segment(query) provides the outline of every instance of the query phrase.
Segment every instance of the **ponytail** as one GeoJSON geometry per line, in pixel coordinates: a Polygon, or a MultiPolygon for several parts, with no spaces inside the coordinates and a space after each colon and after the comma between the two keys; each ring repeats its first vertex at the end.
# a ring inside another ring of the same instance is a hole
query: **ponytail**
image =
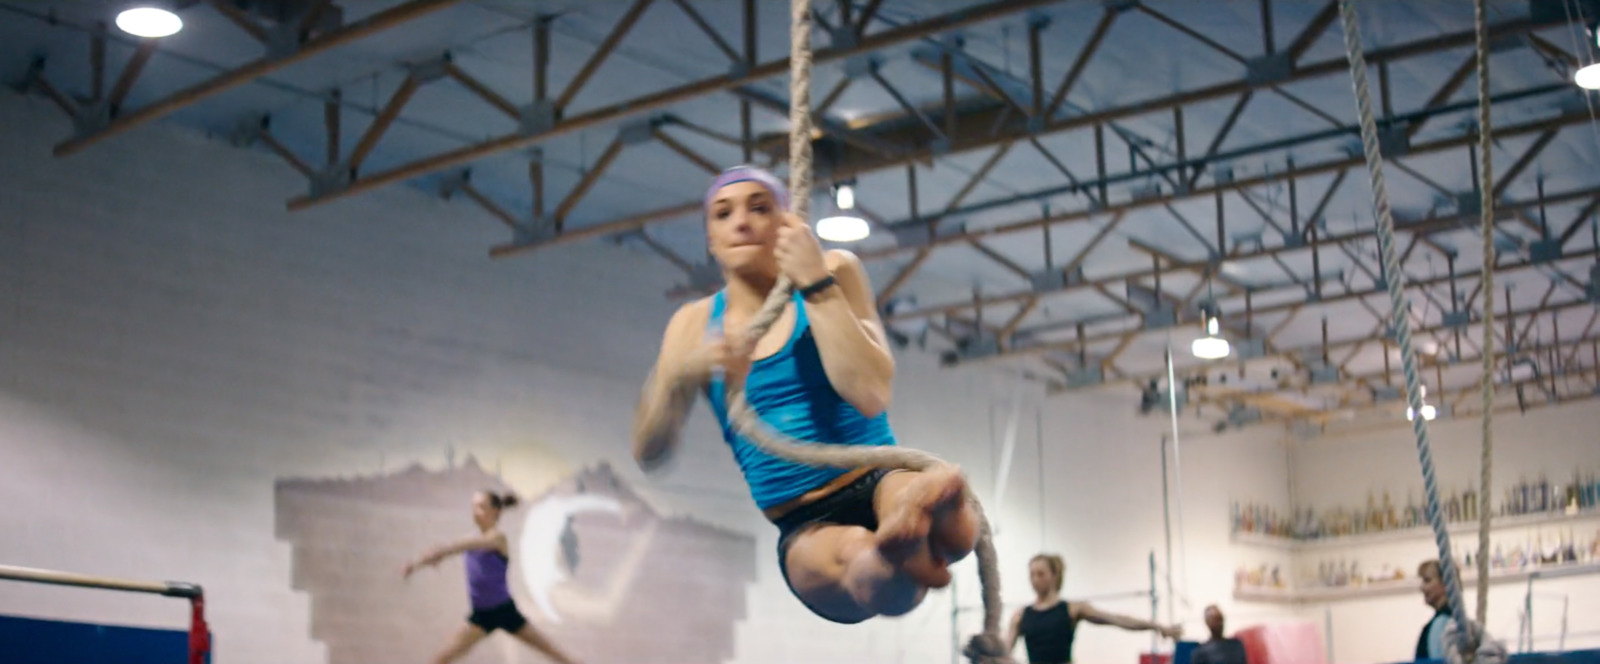
{"type": "Polygon", "coordinates": [[[507,509],[516,506],[520,500],[516,494],[509,491],[502,493],[485,489],[480,492],[487,497],[490,505],[498,510],[507,509]]]}

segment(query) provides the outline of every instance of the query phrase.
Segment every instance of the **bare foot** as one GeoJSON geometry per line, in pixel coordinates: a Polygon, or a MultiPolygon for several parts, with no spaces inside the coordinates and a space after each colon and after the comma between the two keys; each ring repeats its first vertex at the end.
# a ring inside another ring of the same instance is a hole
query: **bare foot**
{"type": "Polygon", "coordinates": [[[916,548],[915,552],[900,563],[900,570],[925,588],[939,589],[948,586],[954,578],[948,568],[950,561],[932,551],[932,546],[925,542],[916,548]]]}
{"type": "Polygon", "coordinates": [[[963,498],[947,507],[937,510],[934,514],[934,521],[930,529],[929,546],[946,565],[961,561],[974,551],[980,534],[981,526],[978,512],[973,503],[963,498]]]}
{"type": "Polygon", "coordinates": [[[919,545],[925,546],[931,529],[939,513],[961,505],[965,481],[956,467],[947,465],[920,473],[893,497],[876,531],[878,548],[887,559],[897,563],[905,560],[918,550],[919,545]]]}

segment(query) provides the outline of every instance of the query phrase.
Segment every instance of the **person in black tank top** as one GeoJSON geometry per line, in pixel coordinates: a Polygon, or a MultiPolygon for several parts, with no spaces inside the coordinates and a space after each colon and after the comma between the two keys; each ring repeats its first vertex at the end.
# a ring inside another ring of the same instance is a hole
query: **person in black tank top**
{"type": "Polygon", "coordinates": [[[1042,610],[1034,606],[1024,607],[1015,631],[1024,637],[1029,662],[1040,663],[1062,663],[1072,661],[1071,653],[1075,630],[1075,623],[1072,619],[1069,603],[1058,599],[1053,606],[1042,610]]]}
{"type": "Polygon", "coordinates": [[[1012,652],[1019,638],[1024,639],[1030,664],[1069,664],[1072,660],[1072,647],[1079,621],[1116,626],[1129,631],[1157,631],[1167,638],[1178,639],[1183,634],[1180,625],[1164,626],[1136,618],[1103,612],[1086,603],[1062,601],[1059,594],[1063,584],[1065,565],[1060,555],[1038,554],[1030,562],[1030,582],[1037,595],[1035,602],[1014,614],[1007,641],[1007,653],[1012,652]]]}

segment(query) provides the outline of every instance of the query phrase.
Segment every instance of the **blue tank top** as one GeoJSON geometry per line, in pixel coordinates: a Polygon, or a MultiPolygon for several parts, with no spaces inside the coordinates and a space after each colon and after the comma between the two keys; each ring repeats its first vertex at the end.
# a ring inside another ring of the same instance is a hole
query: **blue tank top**
{"type": "MultiPolygon", "coordinates": [[[[767,425],[795,439],[833,444],[882,446],[896,444],[885,412],[869,419],[837,393],[826,376],[817,345],[810,331],[803,298],[797,293],[794,297],[796,316],[793,333],[780,351],[754,362],[745,381],[746,399],[767,425]]],[[[715,373],[707,387],[707,398],[758,507],[763,509],[784,503],[849,471],[849,469],[807,466],[767,454],[735,432],[727,416],[724,377],[715,373]]],[[[723,334],[725,291],[714,294],[707,329],[714,334],[723,334]]]]}

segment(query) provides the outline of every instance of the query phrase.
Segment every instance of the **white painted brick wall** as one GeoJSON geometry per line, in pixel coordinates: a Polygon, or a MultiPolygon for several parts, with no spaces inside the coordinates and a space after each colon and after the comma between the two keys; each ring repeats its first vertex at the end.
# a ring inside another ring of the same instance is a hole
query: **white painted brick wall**
{"type": "MultiPolygon", "coordinates": [[[[273,537],[272,482],[277,477],[370,473],[415,462],[442,466],[447,447],[531,477],[607,459],[658,506],[758,535],[758,579],[737,637],[737,663],[949,661],[949,592],[936,593],[913,615],[846,628],[815,619],[789,595],[775,569],[774,529],[760,517],[703,407],[691,423],[689,441],[672,470],[646,479],[626,457],[631,408],[671,307],[659,294],[679,275],[659,261],[594,242],[494,263],[484,256],[503,229],[469,204],[442,202],[407,188],[390,188],[290,216],[282,203],[304,186],[276,157],[248,152],[165,126],[148,127],[63,160],[48,153],[70,127],[48,103],[0,92],[0,460],[0,562],[115,575],[203,582],[224,663],[323,662],[323,646],[309,639],[307,599],[291,590],[288,548],[273,537]]],[[[1026,600],[1025,559],[1043,547],[1069,558],[1068,594],[1078,596],[1145,587],[1148,552],[1162,547],[1159,439],[1165,420],[1136,418],[1131,389],[1043,401],[1046,459],[1036,455],[1031,396],[999,525],[1007,599],[1026,600]]],[[[1177,615],[1197,634],[1201,606],[1226,600],[1235,562],[1226,533],[1228,498],[1287,501],[1286,456],[1271,430],[1240,437],[1195,439],[1184,451],[1187,601],[1177,615]]],[[[991,435],[991,407],[1004,418],[1012,384],[982,373],[942,371],[925,356],[902,352],[893,419],[902,443],[928,449],[965,465],[982,496],[993,496],[999,422],[991,435]]],[[[183,624],[182,607],[170,601],[13,584],[0,586],[0,613],[171,626],[183,624]]],[[[1079,637],[1080,660],[1130,662],[1149,639],[1094,627],[1079,637]]],[[[963,563],[958,583],[963,605],[977,597],[972,563],[963,563]]],[[[1149,607],[1134,600],[1104,607],[1143,616],[1149,607]]],[[[967,613],[961,633],[970,633],[979,616],[967,613]]]]}

